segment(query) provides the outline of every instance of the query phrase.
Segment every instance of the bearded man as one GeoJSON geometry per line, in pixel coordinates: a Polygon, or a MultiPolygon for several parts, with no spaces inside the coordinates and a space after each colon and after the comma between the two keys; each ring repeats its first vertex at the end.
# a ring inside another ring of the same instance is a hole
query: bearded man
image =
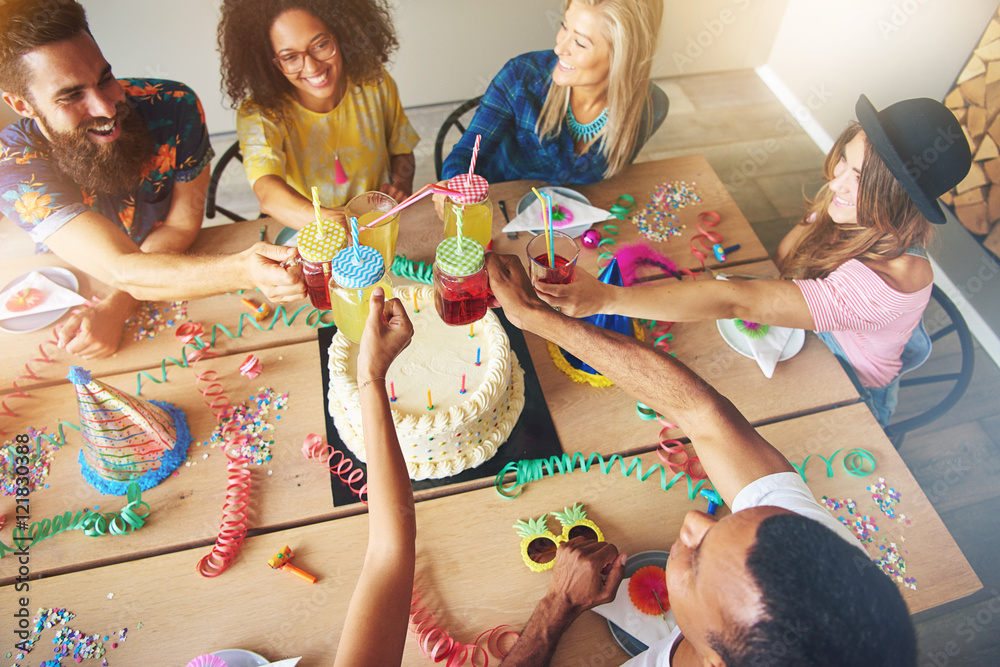
{"type": "Polygon", "coordinates": [[[82,358],[105,357],[118,349],[125,320],[135,311],[139,299],[182,299],[257,287],[273,300],[286,301],[304,296],[297,269],[279,266],[293,251],[261,243],[237,255],[202,257],[182,256],[200,231],[212,155],[204,115],[195,93],[181,83],[148,79],[116,79],[89,30],[83,7],[74,1],[9,0],[0,4],[0,87],[4,101],[24,118],[0,131],[0,212],[30,234],[41,252],[47,249],[115,289],[107,298],[73,315],[60,331],[59,345],[82,358]]]}

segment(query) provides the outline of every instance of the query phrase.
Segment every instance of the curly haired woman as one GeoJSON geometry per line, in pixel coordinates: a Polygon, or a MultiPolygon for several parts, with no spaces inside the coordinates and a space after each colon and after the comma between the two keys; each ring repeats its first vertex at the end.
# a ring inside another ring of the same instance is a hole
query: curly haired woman
{"type": "Polygon", "coordinates": [[[218,33],[224,89],[238,109],[237,128],[245,171],[264,213],[298,229],[314,218],[310,191],[317,186],[325,217],[343,220],[340,208],[354,196],[370,190],[380,190],[398,200],[411,194],[414,165],[413,150],[419,140],[399,101],[396,84],[383,67],[398,44],[385,0],[343,0],[337,4],[319,0],[224,0],[218,33]],[[336,174],[347,174],[346,182],[336,174]]]}

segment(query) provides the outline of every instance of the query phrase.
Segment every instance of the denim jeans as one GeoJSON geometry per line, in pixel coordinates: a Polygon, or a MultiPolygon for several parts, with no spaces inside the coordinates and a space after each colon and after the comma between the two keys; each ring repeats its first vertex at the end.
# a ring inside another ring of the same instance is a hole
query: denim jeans
{"type": "Polygon", "coordinates": [[[882,427],[888,426],[898,401],[899,377],[898,375],[889,383],[883,387],[877,388],[864,387],[840,346],[830,332],[816,332],[820,339],[825,343],[838,359],[862,398],[882,427]]]}

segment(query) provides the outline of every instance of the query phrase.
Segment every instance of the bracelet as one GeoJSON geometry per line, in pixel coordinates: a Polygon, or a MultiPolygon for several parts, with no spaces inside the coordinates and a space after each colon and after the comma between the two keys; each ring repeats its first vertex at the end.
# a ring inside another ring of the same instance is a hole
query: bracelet
{"type": "Polygon", "coordinates": [[[379,380],[385,380],[384,376],[373,378],[358,386],[358,390],[359,392],[373,382],[379,380]]]}

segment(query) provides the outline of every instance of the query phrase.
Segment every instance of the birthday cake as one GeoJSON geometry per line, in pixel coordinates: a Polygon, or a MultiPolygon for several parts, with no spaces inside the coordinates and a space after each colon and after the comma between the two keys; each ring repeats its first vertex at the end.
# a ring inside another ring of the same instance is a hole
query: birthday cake
{"type": "MultiPolygon", "coordinates": [[[[511,349],[507,334],[492,311],[469,327],[446,325],[436,313],[433,288],[419,286],[394,288],[394,296],[401,300],[414,327],[413,341],[392,364],[386,378],[397,435],[412,479],[443,478],[476,467],[494,456],[499,446],[505,442],[518,419],[524,404],[524,372],[511,349]]],[[[366,460],[356,374],[357,346],[339,332],[334,336],[329,349],[329,410],[343,442],[362,461],[366,460]]]]}

